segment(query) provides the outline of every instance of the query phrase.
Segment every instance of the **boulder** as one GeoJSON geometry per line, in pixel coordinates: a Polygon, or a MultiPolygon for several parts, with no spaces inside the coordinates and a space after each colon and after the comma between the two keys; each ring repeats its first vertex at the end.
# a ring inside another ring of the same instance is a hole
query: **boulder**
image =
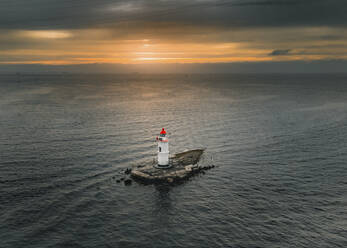
{"type": "Polygon", "coordinates": [[[132,184],[132,180],[131,179],[127,179],[123,182],[125,183],[123,184],[127,186],[132,184]]]}

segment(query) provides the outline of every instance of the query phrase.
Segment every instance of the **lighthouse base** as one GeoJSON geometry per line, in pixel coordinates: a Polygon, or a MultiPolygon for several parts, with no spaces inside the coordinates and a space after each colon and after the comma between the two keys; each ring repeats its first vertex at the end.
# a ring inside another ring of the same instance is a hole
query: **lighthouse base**
{"type": "Polygon", "coordinates": [[[162,168],[168,168],[169,164],[169,152],[158,152],[158,166],[162,168]]]}
{"type": "Polygon", "coordinates": [[[172,167],[172,164],[169,163],[166,165],[155,164],[154,167],[158,169],[167,169],[172,167]]]}

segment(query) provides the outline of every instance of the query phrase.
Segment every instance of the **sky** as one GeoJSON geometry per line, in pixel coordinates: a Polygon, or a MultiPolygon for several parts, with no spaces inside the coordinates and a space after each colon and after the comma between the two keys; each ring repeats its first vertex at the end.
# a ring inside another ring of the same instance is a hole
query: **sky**
{"type": "Polygon", "coordinates": [[[248,68],[260,71],[275,67],[272,71],[301,70],[306,67],[308,71],[336,71],[347,72],[346,64],[347,58],[347,1],[342,0],[176,0],[34,0],[0,0],[0,72],[15,70],[45,68],[60,68],[65,71],[71,68],[88,68],[93,71],[103,65],[110,72],[114,67],[116,71],[139,70],[157,71],[160,67],[165,71],[175,68],[179,71],[190,67],[195,70],[220,71],[227,72],[231,70],[248,68]]]}

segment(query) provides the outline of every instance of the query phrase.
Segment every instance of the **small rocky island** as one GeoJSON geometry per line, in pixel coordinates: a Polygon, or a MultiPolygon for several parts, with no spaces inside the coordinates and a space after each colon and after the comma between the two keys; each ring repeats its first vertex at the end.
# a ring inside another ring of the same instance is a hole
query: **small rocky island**
{"type": "Polygon", "coordinates": [[[156,167],[158,161],[153,161],[153,162],[142,167],[135,169],[131,170],[131,176],[133,179],[142,181],[148,183],[159,183],[164,182],[171,183],[181,181],[190,177],[205,170],[211,169],[215,165],[199,165],[200,158],[204,151],[203,149],[196,149],[176,154],[170,158],[170,167],[164,169],[156,167]]]}
{"type": "Polygon", "coordinates": [[[204,152],[204,149],[198,149],[182,152],[169,157],[168,140],[166,136],[166,132],[163,127],[159,137],[157,137],[158,145],[158,159],[148,163],[142,166],[139,166],[131,171],[131,176],[133,179],[141,181],[147,183],[160,183],[164,182],[168,183],[172,183],[184,180],[198,173],[204,173],[203,171],[214,167],[214,165],[207,165],[199,164],[200,159],[204,152]]]}

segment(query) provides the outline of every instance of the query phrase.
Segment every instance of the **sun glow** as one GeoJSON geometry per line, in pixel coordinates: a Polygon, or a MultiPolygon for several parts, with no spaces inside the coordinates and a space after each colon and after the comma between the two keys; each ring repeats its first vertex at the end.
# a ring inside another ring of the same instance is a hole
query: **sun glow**
{"type": "MultiPolygon", "coordinates": [[[[274,48],[266,43],[258,43],[253,41],[248,37],[243,41],[239,40],[232,42],[226,39],[208,38],[194,35],[188,39],[185,37],[159,36],[148,34],[118,37],[116,29],[112,32],[107,29],[79,29],[74,30],[24,30],[14,31],[8,34],[0,33],[0,40],[30,40],[30,46],[12,49],[1,50],[0,63],[4,64],[70,64],[114,63],[127,64],[204,63],[254,62],[267,61],[319,60],[324,59],[347,59],[347,51],[344,40],[325,40],[317,41],[314,47],[309,39],[303,39],[293,45],[297,49],[291,49],[290,53],[285,56],[270,56],[274,48]],[[332,45],[337,46],[335,50],[331,49],[332,45]]],[[[289,44],[280,41],[275,48],[288,48],[289,44]]],[[[271,31],[266,32],[268,38],[279,30],[271,31]]],[[[240,31],[239,36],[246,35],[240,31]]],[[[235,31],[231,34],[236,37],[235,31]]]]}

